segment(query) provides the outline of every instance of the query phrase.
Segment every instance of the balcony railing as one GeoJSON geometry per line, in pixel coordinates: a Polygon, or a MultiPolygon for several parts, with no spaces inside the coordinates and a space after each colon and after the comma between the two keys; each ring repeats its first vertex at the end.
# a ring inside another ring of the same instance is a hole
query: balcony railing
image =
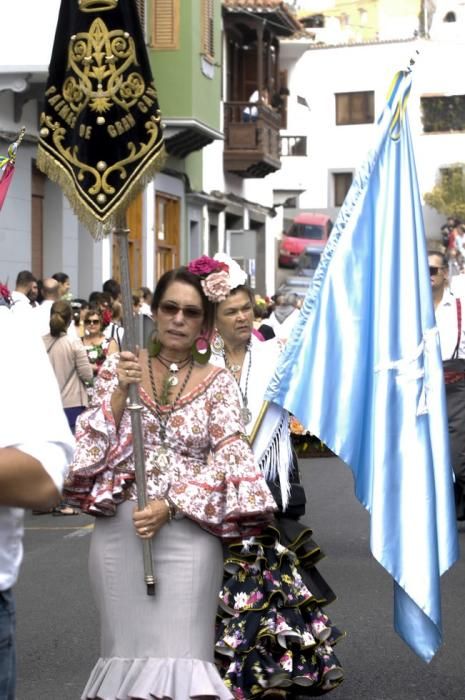
{"type": "Polygon", "coordinates": [[[291,156],[304,156],[308,155],[307,148],[307,136],[294,136],[286,135],[280,137],[280,153],[282,157],[291,156]]]}
{"type": "Polygon", "coordinates": [[[224,131],[225,135],[224,154],[224,166],[227,171],[233,172],[243,177],[261,178],[281,168],[279,149],[280,114],[267,105],[258,103],[240,102],[225,102],[224,107],[224,131]]]}

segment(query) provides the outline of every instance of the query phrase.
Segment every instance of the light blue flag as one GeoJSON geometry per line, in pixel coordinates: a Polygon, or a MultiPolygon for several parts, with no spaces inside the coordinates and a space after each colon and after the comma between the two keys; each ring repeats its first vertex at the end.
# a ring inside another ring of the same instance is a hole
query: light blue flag
{"type": "Polygon", "coordinates": [[[429,662],[442,642],[440,576],[459,558],[441,355],[433,308],[423,219],[406,108],[411,82],[411,73],[397,73],[393,82],[386,106],[378,122],[376,146],[356,176],[336,222],[300,314],[265,397],[293,413],[311,433],[315,434],[353,470],[356,495],[371,514],[371,549],[374,556],[394,579],[394,628],[419,656],[429,662]]]}

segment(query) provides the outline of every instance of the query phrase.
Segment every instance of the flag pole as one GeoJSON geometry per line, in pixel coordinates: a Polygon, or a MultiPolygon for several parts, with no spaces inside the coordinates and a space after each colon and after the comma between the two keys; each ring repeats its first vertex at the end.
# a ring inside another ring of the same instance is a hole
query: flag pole
{"type": "MultiPolygon", "coordinates": [[[[122,298],[124,329],[123,341],[125,349],[136,353],[136,338],[129,270],[129,251],[128,238],[129,232],[126,221],[126,211],[118,215],[113,232],[118,238],[120,255],[120,279],[122,298]]],[[[142,405],[139,394],[138,386],[134,384],[129,384],[129,400],[127,407],[130,412],[132,431],[135,474],[136,480],[138,509],[142,510],[148,505],[147,497],[145,463],[143,444],[143,435],[141,415],[142,405]]],[[[144,579],[147,587],[147,595],[154,596],[156,580],[154,575],[151,545],[151,541],[144,539],[142,543],[143,553],[144,579]]]]}

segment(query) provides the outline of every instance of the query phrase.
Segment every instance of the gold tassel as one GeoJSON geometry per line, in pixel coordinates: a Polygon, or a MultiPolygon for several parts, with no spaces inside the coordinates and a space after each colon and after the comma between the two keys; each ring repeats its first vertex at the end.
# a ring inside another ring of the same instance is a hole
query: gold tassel
{"type": "Polygon", "coordinates": [[[80,221],[89,231],[95,240],[100,240],[111,232],[115,226],[119,214],[126,211],[129,205],[163,167],[167,156],[164,145],[160,150],[146,165],[138,175],[137,180],[122,196],[117,199],[105,217],[99,218],[93,209],[86,204],[78,194],[72,177],[67,169],[65,168],[39,145],[38,147],[36,164],[39,170],[45,174],[61,188],[69,201],[74,212],[80,221]]]}

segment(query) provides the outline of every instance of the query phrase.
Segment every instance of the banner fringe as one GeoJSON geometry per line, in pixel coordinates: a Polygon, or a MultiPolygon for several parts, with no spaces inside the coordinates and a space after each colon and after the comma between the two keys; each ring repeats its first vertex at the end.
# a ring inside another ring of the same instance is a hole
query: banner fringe
{"type": "Polygon", "coordinates": [[[61,164],[39,145],[38,147],[36,163],[38,169],[46,175],[62,189],[78,219],[89,231],[94,239],[98,241],[110,234],[115,226],[119,215],[126,210],[132,201],[144,190],[146,186],[162,168],[168,156],[164,147],[149,161],[138,175],[137,179],[120,198],[104,218],[99,218],[91,208],[85,205],[78,195],[72,176],[61,164]]]}

